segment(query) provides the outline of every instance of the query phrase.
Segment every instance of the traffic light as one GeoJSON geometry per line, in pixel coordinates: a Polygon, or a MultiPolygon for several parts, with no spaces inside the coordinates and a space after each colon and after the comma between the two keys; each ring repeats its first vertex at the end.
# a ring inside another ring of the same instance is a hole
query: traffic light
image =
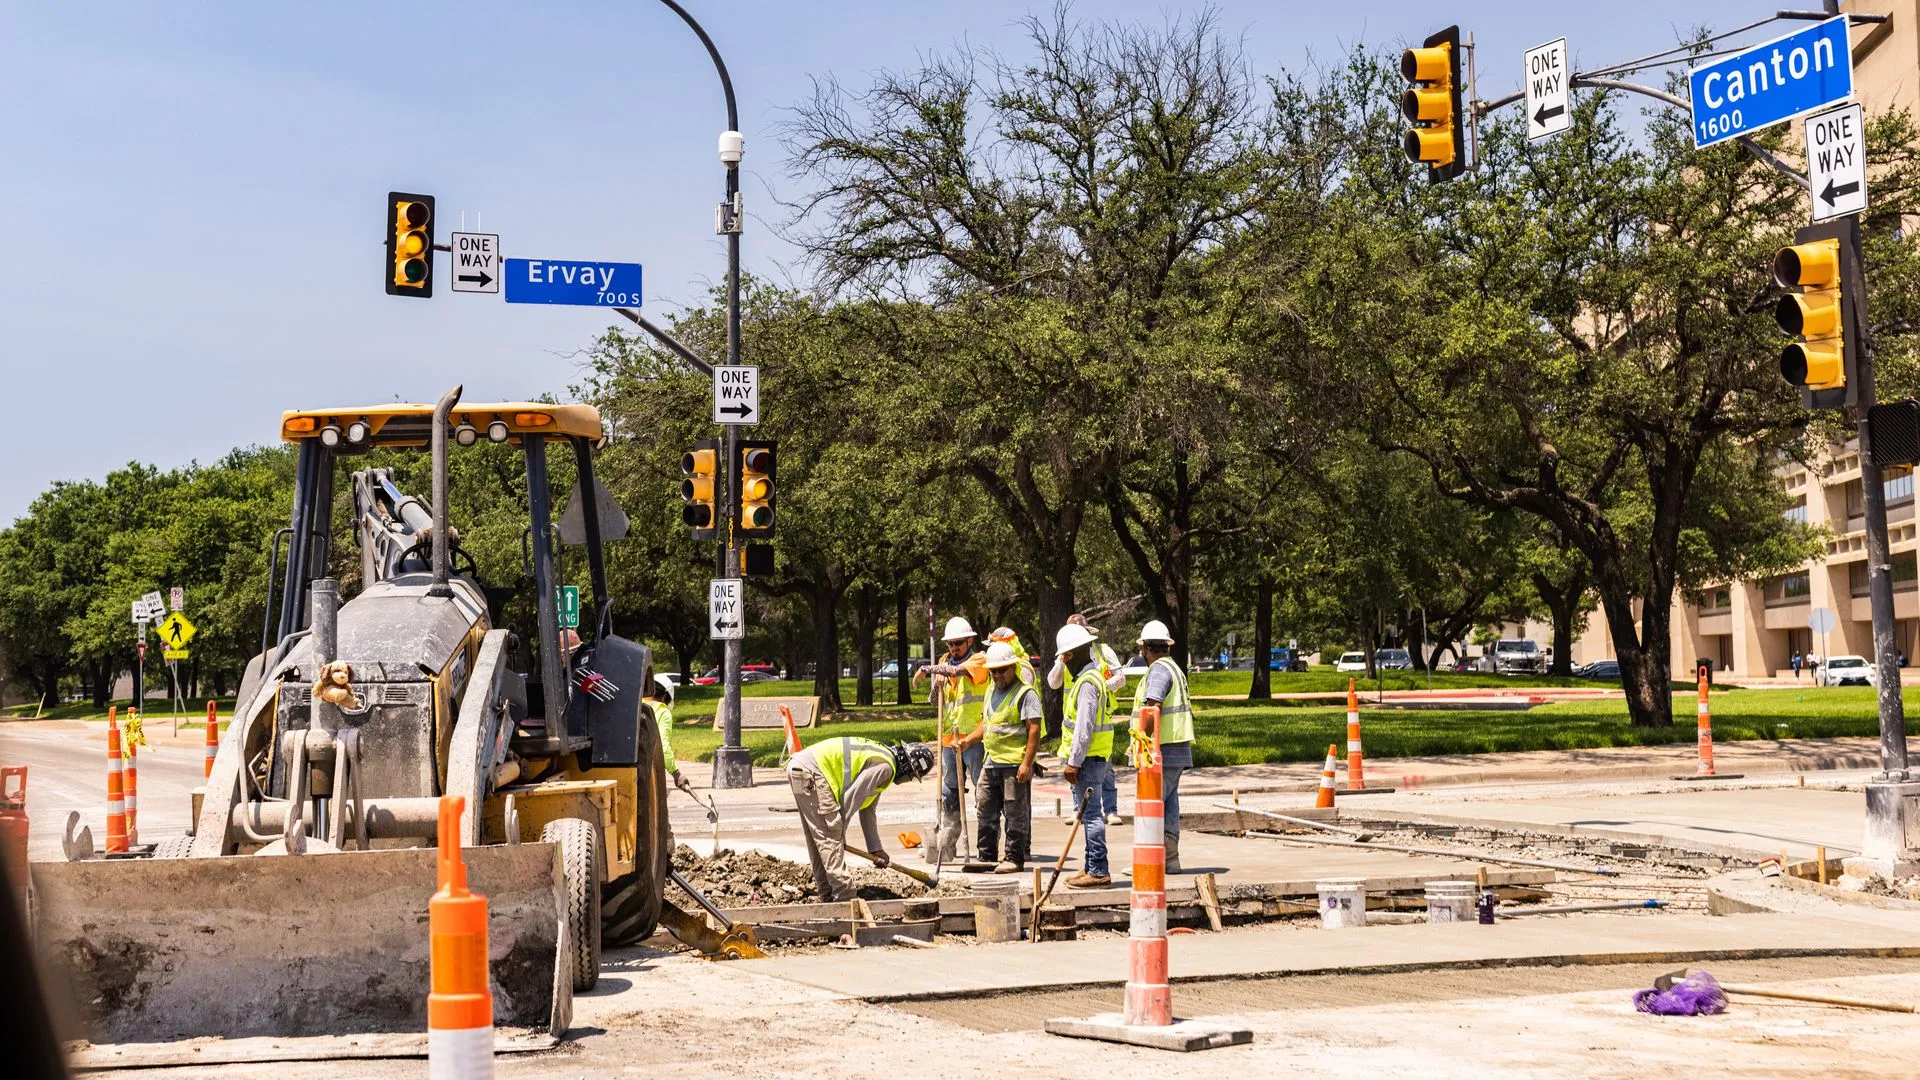
{"type": "Polygon", "coordinates": [[[717,467],[719,462],[720,444],[716,439],[697,440],[693,449],[682,456],[681,468],[685,478],[682,484],[682,496],[685,501],[683,520],[691,529],[693,540],[711,540],[717,536],[717,467]]]}
{"type": "Polygon", "coordinates": [[[431,297],[434,236],[434,196],[390,191],[387,200],[388,233],[386,243],[385,291],[390,295],[431,297]]]}
{"type": "Polygon", "coordinates": [[[1456,24],[1426,39],[1422,47],[1405,49],[1401,61],[1402,76],[1410,84],[1401,97],[1402,113],[1412,126],[1406,133],[1402,144],[1409,161],[1428,165],[1430,183],[1450,180],[1465,171],[1464,123],[1466,114],[1461,73],[1460,32],[1456,24]]]}
{"type": "Polygon", "coordinates": [[[1812,226],[1798,231],[1793,245],[1777,250],[1772,269],[1778,285],[1793,290],[1780,298],[1775,307],[1775,319],[1782,331],[1796,340],[1783,348],[1778,359],[1783,378],[1801,388],[1808,408],[1834,408],[1854,404],[1858,393],[1852,377],[1855,371],[1857,314],[1850,284],[1858,281],[1856,235],[1849,220],[1812,226]]]}
{"type": "Polygon", "coordinates": [[[774,441],[740,440],[738,516],[739,535],[744,539],[764,539],[774,536],[776,500],[776,445],[774,441]]]}

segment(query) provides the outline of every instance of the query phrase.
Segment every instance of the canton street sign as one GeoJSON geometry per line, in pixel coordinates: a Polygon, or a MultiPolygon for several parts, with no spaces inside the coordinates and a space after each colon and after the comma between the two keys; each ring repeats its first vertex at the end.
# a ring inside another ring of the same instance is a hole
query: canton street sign
{"type": "Polygon", "coordinates": [[[729,365],[713,367],[713,422],[717,424],[736,425],[751,425],[760,421],[758,402],[758,366],[729,365]]]}
{"type": "Polygon", "coordinates": [[[164,647],[175,649],[185,648],[197,634],[197,629],[182,612],[175,611],[160,622],[156,629],[164,647]]]}
{"type": "Polygon", "coordinates": [[[1525,108],[1528,139],[1537,140],[1551,136],[1567,129],[1570,125],[1570,74],[1566,54],[1566,38],[1561,38],[1525,52],[1525,108]]]}
{"type": "Polygon", "coordinates": [[[641,304],[641,264],[534,259],[505,259],[505,302],[586,306],[636,307],[641,304]]]}
{"type": "Polygon", "coordinates": [[[710,636],[713,640],[741,640],[744,636],[743,628],[742,579],[711,579],[709,593],[709,614],[710,636]]]}
{"type": "Polygon", "coordinates": [[[580,591],[579,586],[561,586],[557,591],[557,604],[558,626],[563,629],[578,629],[580,613],[580,591]]]}
{"type": "Polygon", "coordinates": [[[1851,96],[1853,88],[1847,18],[1844,14],[1692,70],[1690,77],[1691,108],[1696,147],[1702,148],[1816,111],[1851,96]]]}
{"type": "Polygon", "coordinates": [[[499,235],[457,232],[449,235],[453,267],[452,291],[461,292],[498,294],[501,290],[501,273],[499,235]]]}
{"type": "Polygon", "coordinates": [[[1812,200],[1812,221],[1818,222],[1861,212],[1867,205],[1866,175],[1863,140],[1863,112],[1861,104],[1852,103],[1830,111],[1807,116],[1804,125],[1804,143],[1807,153],[1812,200]]]}

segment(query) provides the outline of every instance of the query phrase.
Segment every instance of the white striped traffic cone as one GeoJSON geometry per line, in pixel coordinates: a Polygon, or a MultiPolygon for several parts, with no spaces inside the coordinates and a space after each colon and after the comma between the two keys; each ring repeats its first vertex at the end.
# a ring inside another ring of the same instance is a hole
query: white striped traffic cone
{"type": "MultiPolygon", "coordinates": [[[[1136,775],[1132,883],[1130,892],[1129,971],[1124,994],[1122,1023],[1134,1026],[1166,1026],[1172,1024],[1168,963],[1166,875],[1164,837],[1163,779],[1157,737],[1149,761],[1142,761],[1136,775]]],[[[1141,711],[1142,724],[1158,731],[1158,709],[1149,705],[1141,711]]]]}
{"type": "Polygon", "coordinates": [[[1335,806],[1335,774],[1337,767],[1337,746],[1330,743],[1322,772],[1315,808],[1330,808],[1335,806]]]}
{"type": "Polygon", "coordinates": [[[1362,738],[1355,680],[1350,677],[1347,704],[1348,789],[1352,791],[1364,790],[1362,738]]]}
{"type": "Polygon", "coordinates": [[[491,1080],[493,1073],[493,1008],[489,984],[488,905],[485,896],[469,891],[460,845],[459,822],[466,799],[458,796],[442,796],[438,807],[438,890],[430,901],[430,991],[428,1003],[429,1045],[429,1080],[491,1080]]]}
{"type": "Polygon", "coordinates": [[[105,851],[110,854],[127,852],[129,846],[125,794],[125,776],[120,734],[117,722],[117,708],[110,708],[107,736],[108,769],[107,788],[107,823],[105,851]]]}

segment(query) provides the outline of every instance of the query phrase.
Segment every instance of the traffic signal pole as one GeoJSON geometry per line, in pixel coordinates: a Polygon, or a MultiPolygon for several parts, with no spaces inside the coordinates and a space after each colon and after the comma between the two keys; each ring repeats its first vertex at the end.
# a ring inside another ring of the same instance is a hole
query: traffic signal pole
{"type": "MultiPolygon", "coordinates": [[[[725,198],[715,226],[728,237],[727,304],[727,365],[740,363],[740,245],[742,218],[738,167],[740,158],[739,127],[735,94],[728,71],[712,39],[691,14],[675,0],[661,0],[693,30],[711,56],[724,91],[728,126],[721,140],[721,154],[726,173],[725,198]],[[729,150],[728,136],[735,140],[729,150]]],[[[736,788],[752,786],[752,767],[749,753],[741,744],[741,639],[733,638],[723,641],[723,739],[713,758],[713,787],[736,788]]],[[[740,488],[738,440],[738,425],[728,424],[724,440],[725,467],[715,475],[723,490],[716,492],[717,520],[722,539],[717,577],[739,578],[741,563],[740,544],[735,516],[740,488]]]]}

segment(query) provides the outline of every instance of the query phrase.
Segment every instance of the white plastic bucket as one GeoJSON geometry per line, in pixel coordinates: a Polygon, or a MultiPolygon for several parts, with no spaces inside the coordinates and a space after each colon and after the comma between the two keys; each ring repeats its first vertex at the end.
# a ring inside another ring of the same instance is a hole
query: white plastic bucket
{"type": "Polygon", "coordinates": [[[1323,928],[1333,929],[1366,925],[1365,878],[1336,878],[1317,881],[1319,908],[1323,928]]]}
{"type": "Polygon", "coordinates": [[[1477,885],[1471,881],[1432,881],[1427,884],[1425,892],[1429,924],[1465,923],[1475,921],[1474,900],[1477,885]]]}

